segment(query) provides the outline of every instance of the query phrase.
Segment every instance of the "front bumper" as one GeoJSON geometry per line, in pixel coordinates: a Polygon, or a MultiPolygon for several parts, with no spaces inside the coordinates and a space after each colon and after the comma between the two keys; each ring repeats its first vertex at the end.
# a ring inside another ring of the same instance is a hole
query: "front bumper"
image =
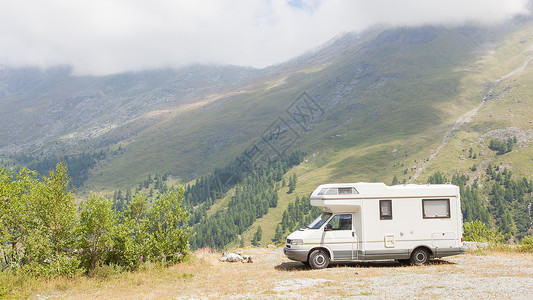
{"type": "Polygon", "coordinates": [[[285,247],[284,249],[284,253],[287,257],[288,258],[295,261],[306,262],[308,259],[308,250],[301,250],[293,249],[285,247]]]}

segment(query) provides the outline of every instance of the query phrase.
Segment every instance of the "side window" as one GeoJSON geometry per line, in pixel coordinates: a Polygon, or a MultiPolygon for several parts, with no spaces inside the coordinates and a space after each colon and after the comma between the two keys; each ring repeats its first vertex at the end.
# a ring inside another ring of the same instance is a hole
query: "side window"
{"type": "Polygon", "coordinates": [[[344,214],[340,215],[336,215],[332,218],[328,224],[331,225],[331,230],[351,230],[352,228],[352,215],[350,214],[344,214]]]}
{"type": "Polygon", "coordinates": [[[325,195],[337,195],[337,188],[330,188],[326,191],[325,195]]]}
{"type": "Polygon", "coordinates": [[[379,201],[380,211],[380,219],[383,220],[391,220],[392,218],[392,200],[381,200],[379,201]]]}
{"type": "Polygon", "coordinates": [[[350,187],[348,188],[338,188],[338,194],[341,195],[346,195],[357,194],[356,190],[355,189],[355,188],[350,187]]]}
{"type": "Polygon", "coordinates": [[[450,218],[450,204],[449,199],[422,199],[423,213],[423,218],[450,218]]]}
{"type": "Polygon", "coordinates": [[[322,188],[317,195],[323,195],[327,190],[327,188],[322,188]]]}

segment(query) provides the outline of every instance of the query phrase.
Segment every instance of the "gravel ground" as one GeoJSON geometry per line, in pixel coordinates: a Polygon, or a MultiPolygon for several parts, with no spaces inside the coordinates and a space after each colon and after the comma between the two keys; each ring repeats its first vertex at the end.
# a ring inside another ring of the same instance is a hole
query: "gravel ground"
{"type": "Polygon", "coordinates": [[[533,253],[497,253],[460,255],[433,261],[428,265],[419,267],[402,265],[394,261],[340,263],[323,270],[313,270],[301,263],[288,260],[284,255],[282,248],[253,248],[243,250],[243,254],[252,255],[253,263],[227,262],[219,262],[220,254],[204,250],[197,251],[189,262],[165,268],[154,268],[102,278],[80,277],[74,280],[57,279],[44,282],[29,295],[20,298],[53,299],[271,299],[351,299],[356,298],[379,299],[434,298],[455,299],[459,298],[476,299],[533,299],[533,253]]]}
{"type": "Polygon", "coordinates": [[[307,298],[404,298],[456,298],[533,299],[533,254],[494,253],[483,255],[467,254],[432,261],[428,266],[417,267],[401,265],[393,261],[334,264],[330,268],[322,270],[311,270],[300,263],[287,260],[280,249],[251,249],[244,252],[253,256],[254,264],[240,264],[249,271],[241,273],[243,277],[247,277],[247,281],[255,292],[210,295],[209,293],[203,294],[205,298],[217,297],[238,298],[258,297],[263,298],[284,298],[288,297],[307,298]],[[275,271],[269,273],[268,268],[273,266],[275,271]],[[258,275],[262,269],[265,276],[258,275]]]}

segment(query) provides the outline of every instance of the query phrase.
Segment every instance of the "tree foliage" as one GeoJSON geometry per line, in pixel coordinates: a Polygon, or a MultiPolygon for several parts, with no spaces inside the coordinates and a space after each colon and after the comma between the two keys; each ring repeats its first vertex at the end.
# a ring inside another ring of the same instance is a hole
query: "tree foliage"
{"type": "Polygon", "coordinates": [[[55,156],[56,155],[42,156],[37,156],[26,154],[11,155],[10,158],[15,161],[17,165],[22,165],[41,174],[46,174],[56,166],[60,162],[62,162],[68,166],[68,173],[70,180],[69,182],[72,187],[80,187],[88,178],[90,169],[94,167],[97,162],[106,158],[106,153],[103,151],[95,152],[83,153],[75,155],[55,156]]]}
{"type": "Polygon", "coordinates": [[[309,198],[305,197],[296,197],[294,202],[289,203],[287,209],[283,212],[281,222],[277,225],[276,230],[275,236],[273,240],[275,242],[282,242],[288,234],[311,223],[314,219],[320,215],[321,211],[318,207],[311,207],[309,198]]]}
{"type": "Polygon", "coordinates": [[[504,236],[496,230],[492,228],[490,228],[484,223],[479,220],[476,220],[472,222],[468,222],[464,223],[464,230],[463,237],[465,241],[484,242],[495,244],[502,244],[504,241],[504,236]]]}
{"type": "MultiPolygon", "coordinates": [[[[275,158],[264,165],[257,166],[253,169],[243,169],[242,165],[232,163],[219,174],[223,179],[214,180],[217,185],[227,179],[231,182],[235,179],[234,185],[229,185],[235,188],[227,209],[218,211],[207,217],[207,210],[211,207],[213,199],[209,195],[217,197],[218,193],[206,193],[213,187],[207,179],[200,179],[197,184],[189,188],[189,201],[196,201],[196,193],[204,192],[205,200],[192,208],[193,212],[189,223],[194,226],[194,235],[190,241],[192,249],[207,247],[215,249],[222,249],[231,242],[237,242],[239,236],[253,224],[255,220],[266,214],[269,208],[277,207],[279,184],[282,180],[285,173],[292,167],[302,162],[304,154],[300,152],[295,152],[289,155],[275,158]],[[231,175],[232,170],[235,174],[231,175]]],[[[212,174],[204,178],[209,178],[216,175],[212,174]]],[[[229,188],[225,185],[224,189],[229,188]]]]}
{"type": "MultiPolygon", "coordinates": [[[[456,174],[452,176],[451,183],[459,186],[460,190],[462,214],[465,222],[473,222],[477,220],[482,222],[488,226],[496,228],[501,233],[508,238],[513,237],[519,240],[525,237],[529,232],[533,230],[533,217],[531,213],[531,207],[533,204],[533,199],[531,195],[533,191],[533,183],[525,177],[517,180],[512,178],[512,172],[502,167],[498,167],[488,164],[485,174],[485,181],[482,188],[476,179],[471,183],[470,177],[464,175],[456,174]]],[[[448,178],[440,172],[437,172],[428,178],[428,183],[442,183],[449,182],[448,178]]]]}
{"type": "Polygon", "coordinates": [[[505,141],[502,141],[494,139],[491,140],[489,144],[489,149],[494,150],[492,151],[497,151],[497,155],[502,155],[506,153],[511,152],[514,146],[518,141],[516,137],[511,137],[513,138],[509,138],[505,141]]]}
{"type": "Polygon", "coordinates": [[[68,276],[84,272],[88,272],[101,265],[108,264],[134,270],[144,261],[171,263],[180,262],[189,252],[188,240],[192,231],[188,226],[189,213],[181,206],[183,198],[183,188],[160,194],[151,206],[144,195],[137,194],[125,205],[124,212],[113,210],[113,201],[102,196],[91,195],[88,200],[82,203],[79,212],[76,208],[73,193],[69,189],[69,179],[66,166],[62,163],[58,163],[54,171],[50,171],[49,176],[40,178],[37,173],[23,169],[15,176],[13,170],[0,169],[0,270],[19,270],[41,276],[68,276]]]}
{"type": "Polygon", "coordinates": [[[257,246],[261,243],[259,243],[262,239],[262,230],[261,226],[258,226],[257,230],[253,236],[252,241],[251,240],[252,245],[257,246]]]}
{"type": "Polygon", "coordinates": [[[88,270],[94,269],[97,265],[102,265],[106,260],[108,253],[113,250],[113,232],[118,218],[112,208],[112,201],[102,196],[91,195],[88,201],[82,204],[80,214],[80,247],[83,251],[81,255],[83,266],[88,270]]]}
{"type": "Polygon", "coordinates": [[[149,243],[149,253],[151,258],[168,262],[179,262],[184,256],[188,254],[189,245],[188,240],[192,230],[188,227],[189,213],[181,207],[183,192],[183,188],[176,191],[171,191],[161,194],[159,198],[148,211],[146,225],[149,243]]]}

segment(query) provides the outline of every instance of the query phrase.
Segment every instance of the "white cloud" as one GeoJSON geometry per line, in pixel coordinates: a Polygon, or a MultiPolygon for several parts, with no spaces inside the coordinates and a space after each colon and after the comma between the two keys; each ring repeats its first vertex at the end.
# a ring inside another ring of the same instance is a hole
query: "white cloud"
{"type": "Polygon", "coordinates": [[[496,23],[509,19],[515,15],[528,13],[528,0],[441,0],[437,1],[419,0],[256,0],[197,0],[193,1],[135,0],[0,0],[0,65],[15,66],[37,66],[45,68],[56,65],[72,65],[76,74],[107,74],[128,71],[180,66],[193,63],[209,63],[246,65],[262,67],[287,60],[309,49],[316,47],[342,32],[360,31],[376,24],[411,26],[426,24],[458,25],[465,22],[496,23]]]}

